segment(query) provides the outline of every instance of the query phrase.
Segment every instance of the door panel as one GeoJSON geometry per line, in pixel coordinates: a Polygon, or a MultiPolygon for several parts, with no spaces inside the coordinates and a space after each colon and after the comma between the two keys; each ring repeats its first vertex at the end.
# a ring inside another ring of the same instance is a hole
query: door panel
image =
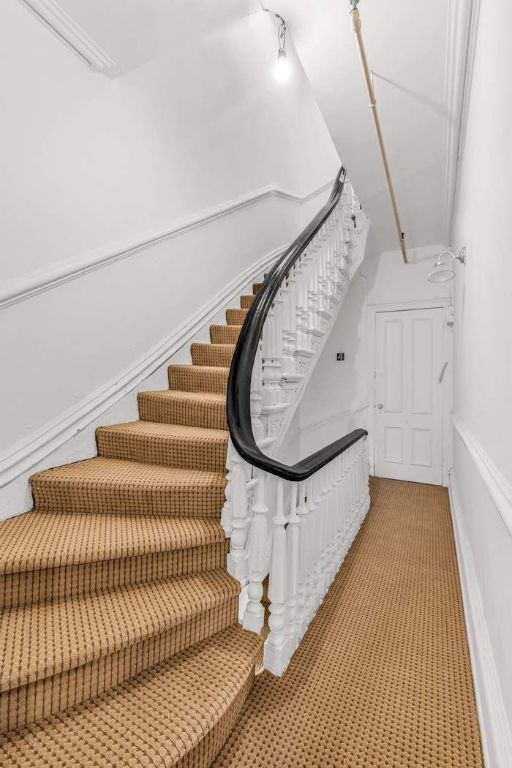
{"type": "Polygon", "coordinates": [[[376,313],[376,346],[375,379],[376,388],[375,429],[375,472],[377,476],[437,484],[442,484],[442,385],[437,381],[442,364],[443,309],[438,308],[376,313]]]}

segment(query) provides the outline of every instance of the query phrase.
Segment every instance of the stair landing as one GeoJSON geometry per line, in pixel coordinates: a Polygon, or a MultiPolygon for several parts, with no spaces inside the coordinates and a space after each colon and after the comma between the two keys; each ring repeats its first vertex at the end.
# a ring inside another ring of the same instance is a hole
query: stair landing
{"type": "Polygon", "coordinates": [[[235,728],[213,765],[217,768],[465,768],[483,768],[479,730],[447,492],[442,487],[377,479],[371,482],[372,507],[336,579],[283,678],[278,680],[266,672],[258,677],[235,728]]]}

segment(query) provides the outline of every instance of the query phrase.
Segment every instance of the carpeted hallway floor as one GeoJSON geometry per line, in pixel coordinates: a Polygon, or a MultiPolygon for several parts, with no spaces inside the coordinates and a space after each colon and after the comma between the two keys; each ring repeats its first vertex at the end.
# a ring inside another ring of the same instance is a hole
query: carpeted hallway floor
{"type": "Polygon", "coordinates": [[[469,656],[447,494],[441,487],[377,479],[372,482],[372,507],[360,533],[326,599],[283,679],[277,680],[265,672],[258,677],[235,728],[214,764],[218,768],[343,768],[475,768],[483,766],[469,656]]]}

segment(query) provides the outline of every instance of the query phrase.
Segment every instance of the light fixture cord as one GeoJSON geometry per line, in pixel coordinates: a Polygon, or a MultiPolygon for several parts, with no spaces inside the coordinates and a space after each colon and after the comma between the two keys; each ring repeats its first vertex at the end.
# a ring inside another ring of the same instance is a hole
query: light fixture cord
{"type": "MultiPolygon", "coordinates": [[[[286,39],[287,27],[285,19],[278,13],[269,8],[264,6],[262,0],[260,0],[260,3],[262,11],[273,14],[280,22],[278,29],[278,52],[285,54],[286,52],[286,39]]],[[[359,2],[359,0],[355,0],[355,2],[359,2]]]]}

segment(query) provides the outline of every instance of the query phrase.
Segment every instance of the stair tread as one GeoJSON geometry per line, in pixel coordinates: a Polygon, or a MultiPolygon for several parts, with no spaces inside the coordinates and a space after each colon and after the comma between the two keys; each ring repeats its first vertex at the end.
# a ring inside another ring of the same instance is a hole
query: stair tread
{"type": "Polygon", "coordinates": [[[33,511],[0,523],[0,533],[3,544],[0,554],[0,574],[17,573],[109,560],[132,557],[159,552],[223,543],[225,536],[220,524],[217,520],[205,518],[112,514],[41,512],[33,511]]]}
{"type": "Polygon", "coordinates": [[[139,393],[138,401],[140,420],[176,424],[191,425],[201,428],[207,428],[223,430],[227,433],[226,406],[226,392],[203,392],[183,391],[171,389],[139,393]]]}
{"type": "Polygon", "coordinates": [[[228,435],[227,430],[177,424],[141,420],[134,422],[130,422],[97,428],[96,434],[98,452],[100,456],[157,465],[225,472],[226,466],[228,435]]]}
{"type": "Polygon", "coordinates": [[[242,327],[242,325],[229,325],[225,324],[223,325],[214,325],[210,326],[210,339],[212,344],[236,344],[242,327]]]}
{"type": "MultiPolygon", "coordinates": [[[[136,676],[97,698],[65,714],[57,715],[17,732],[11,732],[0,747],[0,753],[9,765],[52,766],[71,768],[88,765],[98,768],[110,768],[114,765],[150,765],[173,766],[198,746],[229,713],[235,718],[241,706],[240,693],[246,695],[260,648],[261,639],[235,625],[136,676]]],[[[218,750],[232,723],[227,722],[216,749],[218,750]]],[[[208,764],[215,755],[214,751],[207,755],[208,764]]]]}
{"type": "Polygon", "coordinates": [[[102,457],[93,458],[42,471],[32,476],[31,481],[33,488],[45,483],[68,483],[97,486],[102,485],[115,486],[120,484],[127,486],[155,486],[174,487],[178,486],[187,487],[193,486],[224,487],[225,483],[225,473],[202,470],[194,470],[163,466],[102,457]]]}
{"type": "MultiPolygon", "coordinates": [[[[175,369],[184,370],[188,372],[192,372],[196,374],[203,373],[207,374],[210,373],[214,374],[225,375],[227,369],[223,366],[209,366],[203,365],[181,364],[174,364],[169,367],[175,369]]],[[[208,344],[208,346],[219,346],[223,347],[227,345],[214,345],[208,344]]]]}
{"type": "Polygon", "coordinates": [[[229,371],[227,367],[221,366],[193,364],[171,365],[168,369],[168,378],[170,388],[180,391],[209,392],[224,393],[226,390],[229,371]]]}
{"type": "Polygon", "coordinates": [[[248,309],[236,308],[232,308],[227,310],[226,311],[226,316],[227,324],[241,325],[244,321],[249,311],[248,309]]]}
{"type": "Polygon", "coordinates": [[[199,517],[220,515],[226,482],[225,472],[183,468],[144,463],[113,458],[98,457],[40,472],[30,478],[36,509],[43,511],[142,514],[140,513],[199,517]]]}
{"type": "Polygon", "coordinates": [[[1,667],[0,690],[5,691],[73,669],[178,626],[205,611],[236,597],[240,586],[223,569],[160,581],[128,586],[93,594],[6,610],[0,629],[0,649],[1,667]]]}
{"type": "Polygon", "coordinates": [[[201,403],[217,405],[226,403],[226,397],[224,393],[194,392],[171,390],[156,390],[154,391],[146,391],[139,394],[139,398],[147,398],[167,400],[186,401],[192,404],[201,403]]]}
{"type": "Polygon", "coordinates": [[[137,436],[147,436],[153,439],[174,441],[175,440],[186,440],[192,442],[216,442],[222,444],[226,442],[228,437],[227,430],[216,429],[174,424],[168,424],[157,422],[152,422],[141,420],[128,422],[99,427],[97,433],[118,433],[137,436]]]}

